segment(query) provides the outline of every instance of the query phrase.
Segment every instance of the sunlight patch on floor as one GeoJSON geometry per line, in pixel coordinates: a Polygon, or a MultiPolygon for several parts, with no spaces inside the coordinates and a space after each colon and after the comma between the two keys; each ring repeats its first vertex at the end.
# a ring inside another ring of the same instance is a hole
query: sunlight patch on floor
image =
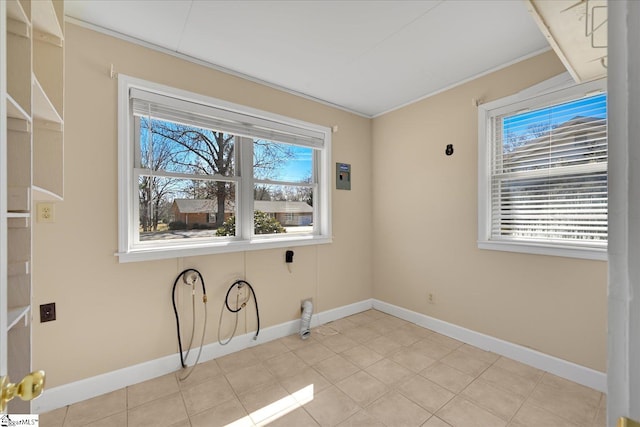
{"type": "Polygon", "coordinates": [[[314,394],[314,390],[313,383],[303,388],[270,404],[255,411],[250,414],[227,425],[227,427],[242,427],[255,425],[258,426],[264,426],[312,401],[314,394]]]}

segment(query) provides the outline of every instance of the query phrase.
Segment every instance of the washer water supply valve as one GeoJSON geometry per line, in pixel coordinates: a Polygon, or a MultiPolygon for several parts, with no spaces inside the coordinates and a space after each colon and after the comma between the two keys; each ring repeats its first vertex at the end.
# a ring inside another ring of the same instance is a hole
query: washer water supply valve
{"type": "Polygon", "coordinates": [[[187,285],[193,286],[198,279],[198,273],[197,271],[192,269],[187,269],[189,270],[185,270],[184,274],[182,274],[183,282],[187,285]]]}
{"type": "Polygon", "coordinates": [[[257,330],[252,340],[257,340],[260,329],[260,319],[257,299],[253,287],[246,280],[236,280],[229,288],[223,302],[218,328],[218,341],[220,345],[225,345],[229,343],[235,335],[237,330],[239,313],[244,307],[245,309],[252,296],[256,313],[257,330]],[[225,309],[235,315],[234,327],[230,337],[226,341],[222,339],[221,334],[223,316],[225,309]],[[236,289],[235,300],[229,297],[234,289],[236,289]]]}
{"type": "Polygon", "coordinates": [[[192,348],[194,338],[196,321],[195,306],[196,282],[200,280],[202,287],[202,301],[204,305],[204,318],[202,330],[201,342],[196,359],[191,368],[180,380],[186,380],[190,375],[195,367],[198,363],[201,355],[206,331],[207,321],[207,298],[204,280],[199,271],[194,269],[186,269],[177,276],[174,282],[172,292],[172,300],[174,312],[176,320],[177,334],[181,366],[185,369],[187,368],[186,360],[192,348]],[[176,301],[176,287],[181,277],[183,283],[191,287],[192,317],[192,325],[191,334],[187,351],[183,353],[183,349],[181,335],[180,321],[176,301]]]}

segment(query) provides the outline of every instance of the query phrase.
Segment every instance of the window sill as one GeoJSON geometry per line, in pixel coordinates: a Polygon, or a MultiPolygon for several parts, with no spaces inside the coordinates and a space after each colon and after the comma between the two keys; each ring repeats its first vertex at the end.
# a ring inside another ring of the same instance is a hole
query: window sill
{"type": "Polygon", "coordinates": [[[292,236],[294,237],[272,239],[268,238],[258,238],[252,241],[229,241],[204,245],[200,244],[173,246],[170,247],[166,246],[161,247],[157,246],[133,249],[126,252],[119,252],[115,254],[119,259],[119,263],[124,263],[168,259],[207,255],[268,249],[285,248],[332,243],[332,238],[325,236],[292,236]]]}
{"type": "Polygon", "coordinates": [[[599,248],[590,247],[588,248],[571,247],[558,245],[514,242],[488,241],[478,241],[478,248],[482,249],[531,254],[539,255],[556,256],[603,261],[608,261],[607,247],[599,248]]]}

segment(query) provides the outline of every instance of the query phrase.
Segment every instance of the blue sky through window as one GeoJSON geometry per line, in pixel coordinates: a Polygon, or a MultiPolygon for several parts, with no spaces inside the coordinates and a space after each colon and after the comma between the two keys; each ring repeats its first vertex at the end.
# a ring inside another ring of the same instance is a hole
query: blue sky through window
{"type": "Polygon", "coordinates": [[[282,167],[282,179],[286,181],[301,182],[311,177],[313,160],[313,148],[295,146],[291,148],[293,149],[294,157],[286,162],[282,167]]]}
{"type": "MultiPolygon", "coordinates": [[[[276,171],[268,178],[275,180],[293,182],[306,182],[312,177],[313,153],[313,149],[308,147],[297,146],[285,144],[281,144],[289,151],[290,156],[282,161],[278,166],[276,171]]],[[[263,148],[259,145],[254,145],[254,150],[258,151],[263,148]]],[[[254,171],[255,177],[260,177],[260,171],[254,171]]],[[[259,157],[259,152],[254,155],[259,157]]],[[[279,145],[281,143],[270,143],[279,145]]]]}
{"type": "Polygon", "coordinates": [[[502,139],[505,152],[512,150],[516,147],[537,138],[563,124],[578,117],[587,117],[597,119],[605,119],[607,114],[606,101],[606,94],[599,94],[560,104],[508,116],[502,119],[502,139]]]}

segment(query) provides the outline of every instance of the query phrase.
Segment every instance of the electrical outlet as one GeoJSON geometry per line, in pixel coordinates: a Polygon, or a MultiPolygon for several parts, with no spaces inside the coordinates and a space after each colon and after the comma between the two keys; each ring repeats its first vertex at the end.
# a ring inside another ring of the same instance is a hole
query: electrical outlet
{"type": "Polygon", "coordinates": [[[50,202],[41,202],[37,204],[37,222],[44,223],[53,223],[55,220],[55,213],[54,204],[50,202]]]}
{"type": "Polygon", "coordinates": [[[42,323],[56,320],[56,312],[55,303],[47,303],[49,304],[44,304],[40,305],[40,322],[42,323]]]}
{"type": "Polygon", "coordinates": [[[434,293],[428,293],[427,297],[428,303],[433,304],[435,304],[435,298],[433,294],[434,293]]]}

